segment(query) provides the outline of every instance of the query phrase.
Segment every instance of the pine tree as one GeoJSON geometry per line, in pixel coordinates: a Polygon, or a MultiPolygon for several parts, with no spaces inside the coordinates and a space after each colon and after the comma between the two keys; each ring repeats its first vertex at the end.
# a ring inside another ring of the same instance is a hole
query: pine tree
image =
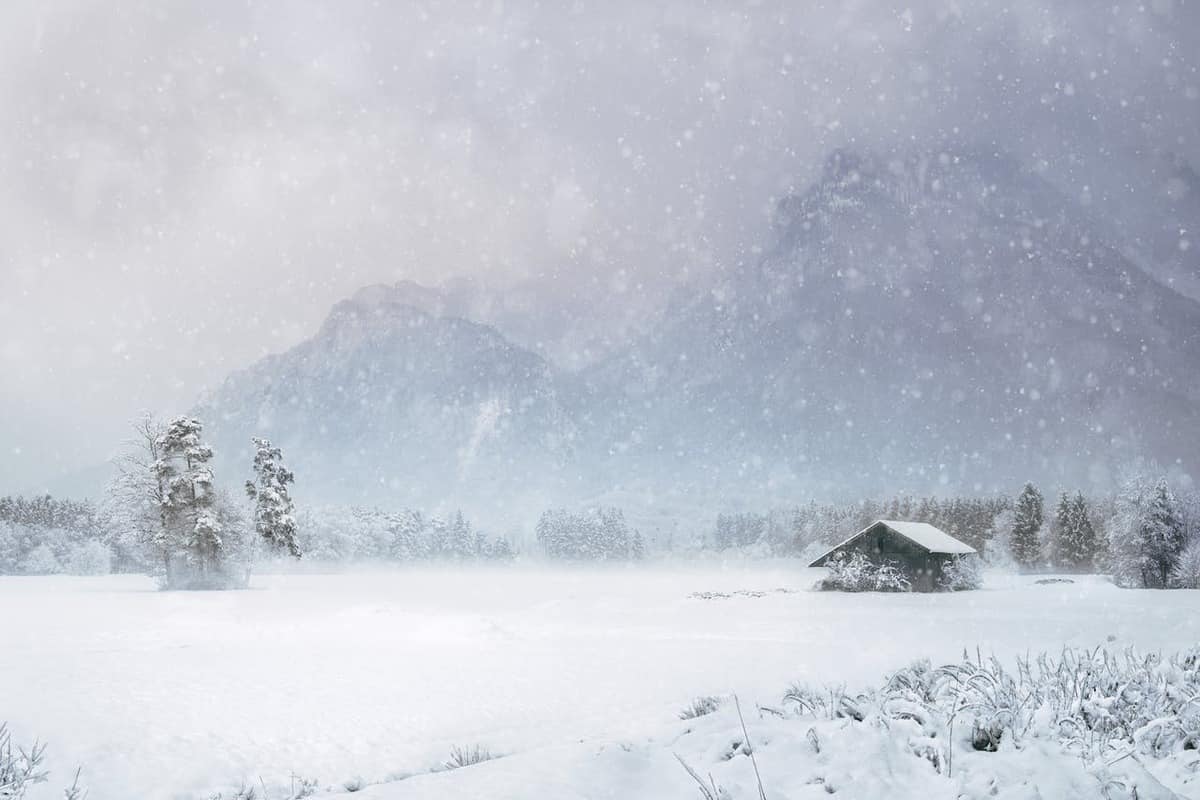
{"type": "Polygon", "coordinates": [[[446,556],[456,559],[468,559],[474,554],[475,546],[475,538],[470,525],[464,518],[461,511],[457,511],[450,523],[447,532],[446,556]]]}
{"type": "Polygon", "coordinates": [[[1072,540],[1074,534],[1073,525],[1072,505],[1067,492],[1062,492],[1056,509],[1054,522],[1051,531],[1052,535],[1049,548],[1051,562],[1057,568],[1073,568],[1073,560],[1071,556],[1072,540]]]}
{"type": "Polygon", "coordinates": [[[426,523],[420,512],[406,511],[388,515],[386,522],[389,538],[387,557],[393,560],[406,561],[428,558],[430,554],[430,545],[425,535],[426,523]]]}
{"type": "Polygon", "coordinates": [[[1016,503],[1014,511],[1014,522],[1010,542],[1013,557],[1022,568],[1035,568],[1040,563],[1042,548],[1040,534],[1043,522],[1043,496],[1031,483],[1026,483],[1016,503]]]}
{"type": "Polygon", "coordinates": [[[1171,585],[1171,578],[1186,544],[1183,527],[1177,515],[1174,498],[1165,480],[1160,480],[1154,488],[1148,510],[1141,527],[1142,568],[1144,575],[1144,586],[1158,588],[1165,588],[1171,585]]]}
{"type": "Polygon", "coordinates": [[[493,560],[505,561],[515,558],[515,552],[511,543],[506,538],[497,538],[490,545],[488,557],[493,560]]]}
{"type": "Polygon", "coordinates": [[[645,544],[640,532],[635,531],[630,540],[630,552],[629,557],[633,560],[643,560],[645,557],[645,544]]]}
{"type": "Polygon", "coordinates": [[[287,552],[291,557],[299,558],[301,554],[296,538],[296,523],[294,517],[294,506],[289,494],[288,485],[294,482],[294,474],[283,466],[281,450],[266,439],[254,437],[253,441],[256,451],[253,463],[255,479],[246,482],[246,493],[254,503],[254,529],[272,552],[287,552]]]}
{"type": "Polygon", "coordinates": [[[164,488],[163,504],[164,524],[156,543],[167,556],[166,580],[169,587],[182,583],[202,587],[212,587],[223,580],[221,568],[221,525],[214,511],[213,473],[209,465],[214,453],[200,438],[203,426],[199,420],[180,416],[169,424],[157,443],[159,457],[155,465],[155,473],[164,488]],[[176,573],[179,566],[173,558],[181,553],[184,557],[189,574],[182,576],[176,573]]]}
{"type": "Polygon", "coordinates": [[[1081,571],[1091,571],[1095,569],[1098,552],[1098,538],[1090,516],[1086,500],[1081,491],[1077,493],[1071,504],[1069,520],[1071,532],[1070,545],[1067,555],[1067,560],[1074,569],[1081,571]]]}

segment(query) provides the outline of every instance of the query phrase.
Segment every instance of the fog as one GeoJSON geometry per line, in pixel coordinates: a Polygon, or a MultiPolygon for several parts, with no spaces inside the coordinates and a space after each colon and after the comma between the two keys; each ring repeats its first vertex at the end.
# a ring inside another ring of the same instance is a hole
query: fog
{"type": "Polygon", "coordinates": [[[777,199],[808,184],[832,148],[972,147],[1013,153],[1103,215],[1155,206],[1165,191],[1156,166],[1166,154],[1198,162],[1200,9],[1189,3],[932,3],[893,7],[870,3],[489,3],[463,4],[252,2],[123,4],[7,2],[0,16],[0,485],[36,489],[104,461],[119,443],[128,419],[142,409],[184,411],[230,372],[311,335],[333,303],[367,284],[409,279],[428,284],[464,276],[500,287],[531,279],[557,297],[599,290],[632,298],[626,306],[601,305],[594,314],[638,313],[662,303],[672,289],[753,258],[765,243],[777,199]]]}

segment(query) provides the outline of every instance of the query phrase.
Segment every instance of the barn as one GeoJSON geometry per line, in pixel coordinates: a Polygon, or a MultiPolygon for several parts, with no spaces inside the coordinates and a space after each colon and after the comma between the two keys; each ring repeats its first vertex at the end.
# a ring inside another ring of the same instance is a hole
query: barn
{"type": "Polygon", "coordinates": [[[938,586],[945,564],[957,556],[977,553],[974,548],[927,523],[886,520],[879,520],[831,549],[812,562],[810,567],[822,567],[837,553],[859,552],[875,563],[893,562],[904,571],[915,591],[932,591],[938,586]]]}

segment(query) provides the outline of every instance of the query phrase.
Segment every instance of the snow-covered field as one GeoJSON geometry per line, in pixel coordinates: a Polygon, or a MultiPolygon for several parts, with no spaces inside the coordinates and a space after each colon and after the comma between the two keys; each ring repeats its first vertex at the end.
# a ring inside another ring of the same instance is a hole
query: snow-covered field
{"type": "MultiPolygon", "coordinates": [[[[146,578],[0,578],[0,606],[7,621],[0,650],[0,713],[21,740],[45,739],[55,780],[32,797],[58,797],[75,764],[82,764],[91,799],[195,797],[242,782],[286,787],[291,772],[336,785],[359,775],[371,783],[436,766],[454,746],[480,745],[511,757],[474,768],[368,788],[369,797],[624,797],[699,796],[666,747],[653,759],[637,758],[626,744],[681,728],[674,715],[695,695],[738,693],[745,708],[776,704],[792,681],[863,686],[916,658],[953,661],[967,648],[1004,657],[1073,645],[1177,650],[1200,642],[1200,592],[1122,591],[1091,577],[1072,584],[1034,585],[1032,577],[994,580],[986,590],[952,595],[819,594],[807,591],[818,573],[777,562],[579,570],[530,567],[369,571],[332,575],[262,575],[244,592],[162,593],[146,578]],[[619,785],[585,774],[580,754],[608,753],[585,769],[625,775],[619,785]],[[765,591],[762,596],[692,597],[695,592],[765,591]]],[[[751,726],[768,731],[776,724],[753,714],[751,726]]]]}

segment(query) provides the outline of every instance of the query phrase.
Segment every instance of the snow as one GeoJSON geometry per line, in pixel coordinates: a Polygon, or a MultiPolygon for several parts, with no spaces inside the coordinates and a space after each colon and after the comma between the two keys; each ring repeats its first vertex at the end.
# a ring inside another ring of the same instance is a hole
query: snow
{"type": "MultiPolygon", "coordinates": [[[[985,591],[929,595],[850,595],[806,591],[821,573],[789,562],[555,570],[534,567],[383,570],[331,575],[259,575],[249,591],[160,593],[148,579],[133,576],[0,578],[0,607],[9,611],[0,659],[0,717],[9,720],[18,740],[47,740],[54,781],[32,799],[56,797],[78,763],[93,798],[194,797],[246,782],[286,786],[292,771],[332,786],[360,775],[371,784],[437,766],[454,746],[482,745],[507,757],[450,773],[418,777],[369,789],[366,797],[690,797],[695,790],[671,752],[694,758],[707,769],[717,743],[731,728],[727,709],[693,724],[715,727],[711,737],[683,738],[675,714],[697,695],[739,693],[745,708],[776,704],[789,683],[868,685],[918,657],[955,661],[965,648],[1006,657],[1071,645],[1176,650],[1200,640],[1200,592],[1124,591],[1093,577],[1070,584],[1036,585],[1026,576],[995,582],[985,591]],[[589,794],[589,780],[604,780],[606,794],[589,794]],[[732,596],[699,600],[696,592],[722,592],[732,596]]],[[[752,713],[754,730],[771,734],[762,765],[798,759],[804,733],[752,713]]],[[[745,759],[734,760],[721,780],[736,784],[745,759]]]]}
{"type": "Polygon", "coordinates": [[[970,554],[976,552],[974,548],[956,539],[930,524],[918,522],[887,520],[882,520],[883,524],[932,553],[953,554],[970,554]]]}
{"type": "MultiPolygon", "coordinates": [[[[1024,748],[993,753],[956,752],[955,776],[940,775],[929,761],[913,753],[911,746],[922,738],[917,725],[893,720],[889,727],[840,721],[783,719],[744,707],[747,729],[768,800],[823,800],[831,795],[846,800],[954,800],[993,797],[1003,800],[1110,800],[1124,796],[1116,792],[1106,797],[1083,763],[1050,743],[1037,741],[1024,748]],[[807,731],[812,730],[822,751],[815,752],[807,731]]],[[[680,757],[706,780],[711,779],[734,799],[759,797],[753,762],[733,745],[743,740],[740,722],[731,706],[697,721],[665,723],[644,736],[609,742],[585,742],[514,755],[452,772],[426,774],[369,787],[362,792],[338,794],[338,799],[357,798],[364,800],[523,800],[547,798],[566,800],[701,798],[697,786],[676,758],[680,757]]],[[[1180,794],[1199,788],[1183,774],[1149,776],[1131,760],[1114,777],[1138,780],[1139,798],[1175,799],[1174,795],[1153,792],[1169,782],[1180,794]]],[[[1196,764],[1195,755],[1183,763],[1196,764]]]]}

